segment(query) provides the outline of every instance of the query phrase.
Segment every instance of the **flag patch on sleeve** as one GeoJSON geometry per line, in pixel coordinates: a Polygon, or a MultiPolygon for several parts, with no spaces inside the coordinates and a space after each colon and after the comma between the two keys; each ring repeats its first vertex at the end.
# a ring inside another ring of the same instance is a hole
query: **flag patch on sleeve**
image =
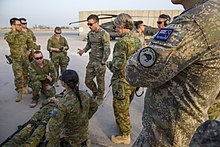
{"type": "Polygon", "coordinates": [[[167,41],[171,34],[172,34],[173,30],[172,28],[161,28],[159,32],[158,32],[154,38],[155,40],[166,41],[167,41]]]}

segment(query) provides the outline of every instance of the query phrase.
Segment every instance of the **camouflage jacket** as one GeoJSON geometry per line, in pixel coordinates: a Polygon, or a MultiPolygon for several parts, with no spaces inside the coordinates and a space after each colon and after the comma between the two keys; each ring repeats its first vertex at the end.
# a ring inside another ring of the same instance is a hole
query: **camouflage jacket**
{"type": "Polygon", "coordinates": [[[98,107],[98,106],[94,99],[92,99],[90,95],[86,92],[80,91],[80,98],[82,102],[82,109],[80,106],[80,102],[79,100],[72,90],[67,90],[64,95],[62,99],[58,102],[58,104],[54,110],[53,111],[53,115],[51,115],[51,119],[49,120],[48,125],[46,132],[46,137],[48,141],[48,146],[55,146],[60,143],[59,142],[59,136],[61,133],[65,136],[65,140],[69,142],[74,146],[77,146],[81,144],[81,143],[89,138],[89,120],[96,111],[98,107]]]}
{"type": "Polygon", "coordinates": [[[36,43],[36,37],[31,29],[27,28],[27,32],[26,32],[28,36],[30,36],[35,43],[36,43]]]}
{"type": "Polygon", "coordinates": [[[145,47],[146,45],[145,37],[144,33],[141,33],[141,34],[137,31],[134,32],[134,33],[140,40],[142,44],[142,47],[145,47]]]}
{"type": "MultiPolygon", "coordinates": [[[[69,48],[67,41],[62,35],[59,40],[54,36],[56,35],[54,35],[48,40],[47,49],[50,53],[51,51],[52,53],[51,48],[57,48],[66,47],[65,51],[66,50],[70,49],[69,48]]],[[[62,50],[59,52],[52,52],[55,53],[61,53],[62,51],[62,50]]]]}
{"type": "Polygon", "coordinates": [[[91,31],[87,34],[87,44],[84,50],[86,52],[91,49],[90,55],[90,59],[91,58],[101,61],[106,62],[110,54],[110,37],[109,33],[104,30],[105,29],[99,28],[99,30],[97,32],[91,31]]]}
{"type": "Polygon", "coordinates": [[[145,48],[137,52],[128,60],[126,70],[126,79],[131,85],[141,87],[148,87],[148,88],[145,98],[145,106],[143,114],[143,124],[144,128],[136,143],[136,146],[140,146],[145,140],[153,146],[188,146],[193,133],[198,126],[207,119],[207,111],[219,92],[220,82],[220,51],[219,47],[220,33],[220,0],[200,0],[198,4],[191,9],[184,11],[181,15],[174,19],[172,23],[166,28],[159,31],[150,41],[149,45],[145,48]]]}
{"type": "Polygon", "coordinates": [[[126,33],[123,37],[119,39],[117,43],[115,44],[113,53],[113,57],[112,61],[109,61],[107,65],[109,69],[113,74],[112,79],[112,81],[116,80],[120,80],[125,81],[125,73],[126,63],[128,59],[134,52],[142,47],[141,41],[130,31],[131,32],[126,33]]]}
{"type": "Polygon", "coordinates": [[[4,39],[8,42],[10,49],[11,56],[13,59],[17,59],[18,60],[23,57],[25,56],[25,48],[28,47],[29,49],[33,49],[35,48],[33,40],[27,35],[28,34],[22,31],[16,31],[12,30],[8,33],[6,33],[4,39]]]}
{"type": "Polygon", "coordinates": [[[43,59],[43,68],[39,67],[36,63],[35,61],[32,61],[29,67],[29,74],[32,82],[38,81],[45,82],[51,85],[53,85],[57,80],[57,73],[53,63],[50,61],[46,59],[43,59]],[[52,79],[52,81],[47,80],[47,75],[51,75],[52,79]]]}

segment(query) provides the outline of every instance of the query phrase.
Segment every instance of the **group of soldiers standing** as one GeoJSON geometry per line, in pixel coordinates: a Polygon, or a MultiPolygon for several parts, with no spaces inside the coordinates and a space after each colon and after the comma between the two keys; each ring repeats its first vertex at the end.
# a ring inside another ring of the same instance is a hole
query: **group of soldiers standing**
{"type": "Polygon", "coordinates": [[[54,31],[55,33],[48,41],[47,49],[50,53],[51,61],[43,58],[43,54],[40,50],[40,45],[36,45],[36,38],[34,34],[27,26],[27,22],[25,18],[14,18],[10,19],[11,28],[12,28],[10,32],[5,34],[5,39],[8,43],[10,48],[10,56],[7,58],[10,58],[15,79],[14,81],[17,93],[17,96],[15,100],[17,102],[21,101],[23,94],[30,94],[31,92],[28,87],[32,88],[33,99],[30,105],[31,109],[37,105],[39,97],[40,97],[39,92],[43,93],[46,97],[46,98],[51,97],[55,95],[55,89],[54,84],[58,85],[57,81],[59,73],[59,68],[61,69],[61,73],[66,70],[69,60],[67,55],[67,51],[69,48],[67,41],[61,34],[61,27],[56,27],[54,31]]]}
{"type": "MultiPolygon", "coordinates": [[[[188,146],[195,130],[201,124],[207,119],[207,111],[214,102],[219,92],[219,60],[220,54],[218,49],[219,31],[219,25],[220,19],[218,14],[219,10],[219,0],[194,0],[190,1],[172,0],[173,4],[182,4],[186,10],[170,23],[170,18],[165,15],[160,16],[157,23],[160,28],[159,32],[150,39],[146,46],[144,36],[139,32],[143,31],[143,22],[140,21],[135,24],[131,16],[124,13],[119,14],[113,22],[116,30],[120,37],[114,46],[113,57],[112,61],[107,61],[110,53],[110,37],[108,33],[99,26],[99,19],[97,15],[92,14],[87,19],[87,25],[91,30],[87,36],[87,43],[84,49],[78,49],[78,55],[82,55],[90,50],[89,57],[89,62],[86,68],[85,84],[92,92],[92,97],[100,105],[104,100],[105,83],[104,78],[107,67],[113,74],[111,80],[112,91],[113,95],[113,106],[115,118],[120,134],[112,135],[111,141],[118,144],[130,144],[131,125],[130,121],[129,108],[133,98],[136,87],[147,87],[145,99],[145,109],[143,113],[143,129],[134,146],[188,146]],[[137,29],[136,34],[132,31],[134,24],[137,29]],[[95,77],[97,81],[97,86],[93,80],[95,77]],[[212,18],[216,18],[216,25],[212,18]],[[202,23],[206,21],[210,23],[202,23]]],[[[10,46],[11,56],[13,60],[12,65],[15,77],[15,84],[18,95],[15,101],[21,101],[22,94],[30,92],[27,90],[28,82],[28,74],[32,82],[33,100],[30,107],[36,107],[40,89],[48,97],[55,96],[54,85],[57,81],[60,64],[62,74],[68,65],[68,58],[66,54],[69,47],[64,37],[60,36],[61,32],[61,28],[55,28],[55,35],[49,39],[47,48],[51,55],[52,64],[49,60],[43,59],[43,55],[41,51],[34,51],[34,41],[25,31],[21,31],[21,20],[14,19],[10,21],[13,29],[4,37],[10,46]],[[33,60],[30,65],[27,63],[29,52],[33,52],[33,60]],[[28,65],[31,72],[26,72],[24,67],[28,65]]],[[[72,128],[68,126],[67,130],[72,128]]]]}

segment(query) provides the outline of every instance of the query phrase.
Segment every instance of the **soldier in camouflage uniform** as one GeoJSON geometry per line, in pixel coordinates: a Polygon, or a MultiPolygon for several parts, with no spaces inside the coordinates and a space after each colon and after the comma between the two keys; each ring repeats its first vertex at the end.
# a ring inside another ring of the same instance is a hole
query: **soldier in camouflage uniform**
{"type": "Polygon", "coordinates": [[[29,69],[30,76],[32,89],[33,99],[30,105],[31,108],[33,108],[37,105],[39,97],[39,92],[41,91],[46,97],[47,98],[54,96],[56,92],[55,89],[56,88],[52,85],[57,81],[57,73],[55,68],[52,62],[46,59],[43,59],[43,55],[41,51],[35,51],[33,55],[34,61],[31,62],[29,69]]]}
{"type": "Polygon", "coordinates": [[[208,110],[208,113],[209,119],[216,119],[220,118],[220,95],[219,93],[215,101],[208,110]]]}
{"type": "Polygon", "coordinates": [[[99,26],[99,19],[97,15],[95,15],[91,14],[87,19],[89,28],[91,29],[87,36],[87,44],[85,48],[83,49],[77,49],[80,51],[78,52],[80,56],[91,49],[90,53],[89,54],[89,62],[86,68],[86,72],[85,83],[88,88],[93,92],[93,97],[96,98],[96,95],[99,103],[100,105],[102,102],[104,97],[105,89],[105,82],[106,62],[110,54],[110,36],[108,32],[107,32],[99,26]],[[96,77],[97,82],[98,86],[96,86],[95,82],[92,80],[96,77]]]}
{"type": "Polygon", "coordinates": [[[50,114],[53,109],[54,109],[54,105],[51,105],[47,104],[34,114],[32,118],[25,124],[24,123],[24,128],[23,128],[17,133],[12,136],[12,138],[5,143],[1,144],[2,146],[3,147],[13,147],[17,146],[22,147],[36,147],[41,143],[46,132],[46,125],[48,122],[50,118],[50,114]]]}
{"type": "Polygon", "coordinates": [[[135,23],[135,27],[136,29],[134,33],[141,41],[142,43],[142,47],[145,47],[146,46],[145,35],[144,34],[145,26],[143,22],[144,21],[136,21],[135,23]]]}
{"type": "MultiPolygon", "coordinates": [[[[41,49],[39,48],[40,46],[36,44],[36,37],[31,29],[27,28],[27,20],[25,18],[21,18],[18,20],[20,20],[22,27],[22,31],[26,32],[28,37],[32,38],[33,42],[34,40],[35,49],[37,50],[41,49]]],[[[33,54],[32,50],[29,50],[27,47],[26,50],[29,51],[29,56],[28,57],[30,62],[33,61],[32,53],[33,54]]]]}
{"type": "Polygon", "coordinates": [[[21,24],[18,18],[12,18],[10,21],[11,26],[12,28],[10,32],[5,34],[5,39],[8,43],[10,48],[11,57],[13,61],[12,64],[12,68],[14,73],[15,81],[14,79],[16,89],[15,89],[18,93],[18,94],[15,101],[18,102],[22,99],[22,95],[24,90],[22,89],[26,89],[28,84],[28,66],[29,64],[28,59],[28,55],[29,53],[25,50],[25,47],[27,47],[32,50],[33,48],[34,50],[34,44],[32,38],[28,37],[26,33],[21,30],[21,24]]]}
{"type": "Polygon", "coordinates": [[[168,25],[169,25],[171,20],[170,16],[165,14],[161,14],[158,18],[157,24],[158,28],[164,28],[168,25]]]}
{"type": "Polygon", "coordinates": [[[147,47],[140,50],[131,56],[127,63],[126,70],[126,79],[132,86],[148,87],[146,92],[143,116],[143,129],[133,146],[157,146],[155,147],[164,146],[178,146],[183,147],[188,146],[194,132],[199,125],[208,119],[207,111],[216,98],[219,92],[220,82],[220,51],[219,47],[220,33],[220,0],[172,0],[173,3],[178,4],[182,4],[186,10],[181,15],[174,19],[172,23],[165,28],[161,29],[150,41],[149,45],[147,47]]]}
{"type": "Polygon", "coordinates": [[[58,105],[51,113],[51,118],[47,125],[46,134],[46,138],[48,142],[47,147],[55,147],[60,143],[60,139],[64,140],[70,144],[74,147],[86,146],[90,146],[89,143],[89,120],[96,111],[98,107],[98,105],[95,100],[91,98],[91,97],[87,92],[79,91],[79,78],[77,73],[73,70],[67,70],[63,72],[60,78],[61,84],[66,90],[62,99],[59,100],[55,98],[51,98],[49,102],[53,102],[58,105]]]}
{"type": "MultiPolygon", "coordinates": [[[[50,52],[51,60],[54,64],[55,67],[57,71],[57,76],[59,76],[59,66],[62,74],[66,69],[68,65],[69,59],[69,57],[67,55],[67,51],[69,48],[67,41],[61,34],[61,28],[59,27],[55,27],[55,31],[54,29],[55,34],[48,40],[47,49],[50,52]]],[[[58,86],[57,82],[56,85],[57,86],[58,86]]]]}
{"type": "Polygon", "coordinates": [[[113,96],[113,105],[115,118],[121,134],[119,135],[112,135],[111,140],[115,143],[130,144],[130,137],[131,131],[130,120],[129,109],[131,100],[133,95],[134,87],[130,86],[130,85],[125,79],[125,70],[127,59],[138,49],[142,47],[142,43],[141,43],[140,39],[137,38],[131,30],[132,30],[134,23],[131,17],[127,14],[122,13],[118,15],[116,19],[114,21],[114,25],[116,26],[116,30],[120,37],[121,37],[115,45],[114,48],[112,61],[108,61],[107,66],[109,69],[113,74],[111,81],[113,96]]]}

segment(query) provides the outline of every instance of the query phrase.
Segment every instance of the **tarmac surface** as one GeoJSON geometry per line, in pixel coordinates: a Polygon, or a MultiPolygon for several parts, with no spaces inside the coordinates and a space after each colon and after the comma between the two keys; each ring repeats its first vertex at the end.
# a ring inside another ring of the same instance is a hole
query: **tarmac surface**
{"type": "MultiPolygon", "coordinates": [[[[9,47],[7,43],[4,39],[4,33],[7,31],[0,31],[0,51],[1,49],[0,58],[0,143],[1,143],[17,130],[17,126],[23,124],[28,121],[35,112],[39,110],[41,103],[44,98],[42,95],[40,102],[35,108],[30,108],[29,105],[32,99],[32,95],[30,94],[24,96],[21,102],[17,103],[15,101],[16,93],[14,83],[14,77],[12,69],[10,65],[6,63],[5,54],[9,55],[9,47]]],[[[142,128],[142,121],[143,101],[143,97],[135,97],[131,105],[130,110],[131,124],[132,128],[131,139],[131,145],[119,145],[112,143],[110,139],[111,135],[115,135],[119,133],[115,120],[113,111],[112,102],[112,91],[109,87],[110,82],[112,74],[108,69],[105,77],[106,94],[105,99],[102,105],[100,105],[98,111],[94,115],[90,121],[90,138],[92,142],[92,146],[97,147],[131,147],[134,142],[138,136],[142,128]]],[[[80,79],[80,90],[87,90],[91,93],[85,85],[84,82],[86,67],[89,57],[87,53],[82,56],[77,55],[78,48],[83,48],[86,44],[82,37],[78,36],[78,33],[73,31],[63,31],[62,35],[66,38],[70,47],[68,54],[70,61],[68,69],[73,69],[77,71],[79,75],[80,79]]],[[[54,34],[53,31],[34,31],[37,38],[37,44],[41,45],[41,50],[43,53],[45,58],[49,59],[49,55],[46,48],[47,44],[47,40],[54,34]]],[[[115,41],[111,41],[111,52],[113,52],[115,41]]],[[[56,88],[58,94],[62,91],[62,86],[56,88]]],[[[112,53],[108,59],[111,60],[112,58],[112,53]]]]}

